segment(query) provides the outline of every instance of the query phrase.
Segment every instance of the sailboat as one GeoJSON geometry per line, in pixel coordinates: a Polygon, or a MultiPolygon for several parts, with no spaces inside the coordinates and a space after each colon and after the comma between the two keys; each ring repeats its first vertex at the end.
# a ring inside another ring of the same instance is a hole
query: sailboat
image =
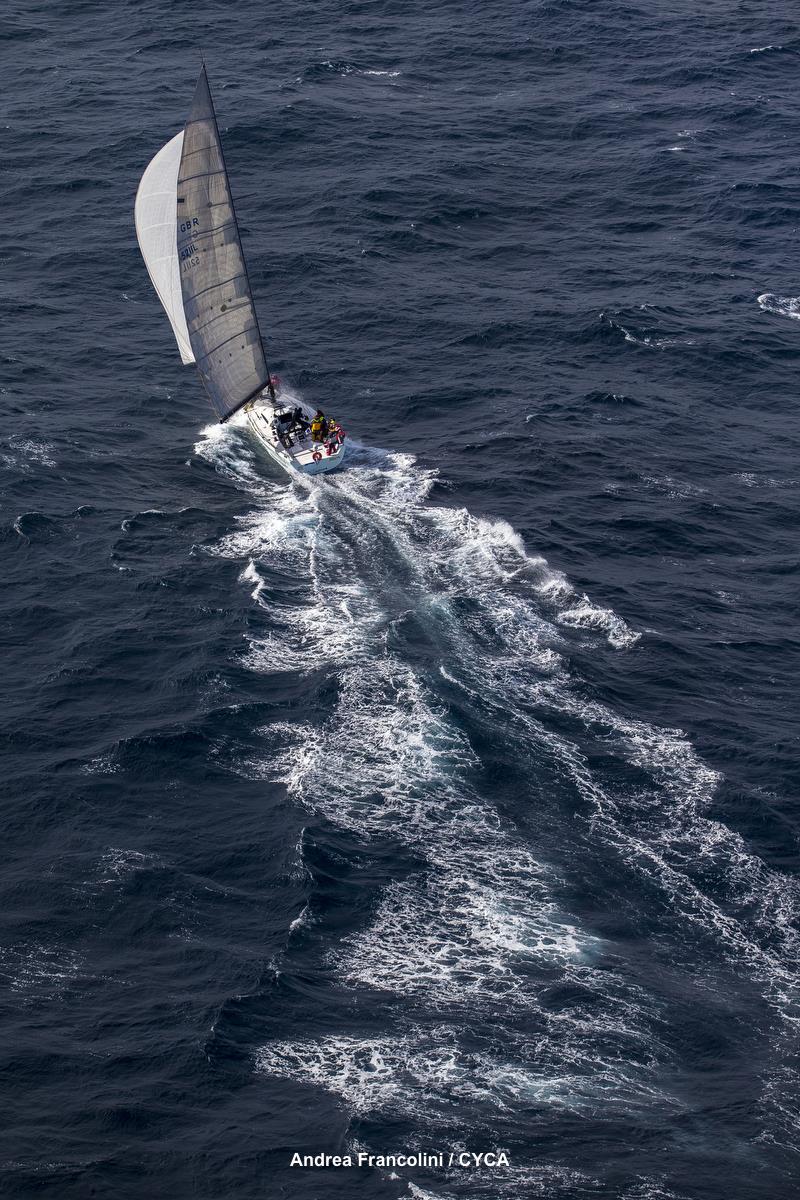
{"type": "Polygon", "coordinates": [[[195,363],[210,401],[221,423],[243,408],[250,431],[278,465],[288,472],[317,473],[338,468],[344,457],[346,443],[342,427],[316,413],[305,402],[283,390],[279,378],[270,374],[251,290],[205,64],[199,77],[186,126],[161,148],[143,172],[135,202],[135,224],[138,242],[151,280],[169,320],[184,364],[195,363]]]}

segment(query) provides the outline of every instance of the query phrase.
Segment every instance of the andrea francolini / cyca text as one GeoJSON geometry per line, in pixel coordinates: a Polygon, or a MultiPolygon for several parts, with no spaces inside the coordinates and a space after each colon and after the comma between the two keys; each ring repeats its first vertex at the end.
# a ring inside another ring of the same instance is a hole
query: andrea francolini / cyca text
{"type": "Polygon", "coordinates": [[[387,1168],[421,1167],[432,1168],[443,1168],[451,1166],[488,1167],[509,1166],[509,1158],[505,1151],[476,1152],[455,1151],[403,1153],[382,1155],[363,1152],[338,1155],[326,1153],[308,1154],[293,1153],[290,1166],[312,1168],[350,1168],[354,1167],[387,1168]]]}

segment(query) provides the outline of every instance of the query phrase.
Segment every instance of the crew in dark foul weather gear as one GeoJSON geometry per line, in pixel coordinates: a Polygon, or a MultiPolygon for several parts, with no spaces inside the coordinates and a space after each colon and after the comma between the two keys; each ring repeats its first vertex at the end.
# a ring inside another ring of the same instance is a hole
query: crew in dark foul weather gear
{"type": "Polygon", "coordinates": [[[293,419],[294,427],[299,431],[301,436],[305,434],[309,428],[309,422],[300,407],[296,407],[293,411],[293,419]]]}
{"type": "Polygon", "coordinates": [[[273,428],[278,440],[286,449],[289,449],[295,444],[290,436],[293,429],[293,415],[288,412],[282,412],[277,414],[273,422],[273,428]]]}

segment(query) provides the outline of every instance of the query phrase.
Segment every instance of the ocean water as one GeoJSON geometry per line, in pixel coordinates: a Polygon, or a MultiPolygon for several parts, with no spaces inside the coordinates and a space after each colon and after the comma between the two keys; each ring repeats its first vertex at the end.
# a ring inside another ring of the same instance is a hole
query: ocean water
{"type": "Polygon", "coordinates": [[[309,4],[11,1],[3,15],[2,429],[4,845],[0,878],[4,1117],[0,1134],[3,1196],[468,1200],[787,1200],[800,1195],[797,674],[800,303],[797,93],[800,17],[789,3],[641,4],[584,0],[425,4],[354,0],[309,4]],[[135,243],[131,206],[141,170],[187,113],[205,52],[269,360],[296,393],[334,413],[351,435],[347,469],[320,480],[289,480],[257,450],[239,420],[216,426],[194,372],[183,369],[135,243]],[[292,1154],[455,1154],[453,1166],[343,1169],[292,1168],[292,1154]],[[457,1154],[490,1151],[508,1165],[460,1166],[457,1154]]]}

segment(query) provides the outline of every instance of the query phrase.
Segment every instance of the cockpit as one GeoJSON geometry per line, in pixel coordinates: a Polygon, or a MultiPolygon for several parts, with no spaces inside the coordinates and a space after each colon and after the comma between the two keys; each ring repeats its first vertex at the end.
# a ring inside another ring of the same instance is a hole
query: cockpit
{"type": "Polygon", "coordinates": [[[276,436],[284,447],[291,448],[294,444],[294,439],[301,442],[306,438],[309,428],[309,423],[301,408],[275,410],[273,425],[276,436]]]}

